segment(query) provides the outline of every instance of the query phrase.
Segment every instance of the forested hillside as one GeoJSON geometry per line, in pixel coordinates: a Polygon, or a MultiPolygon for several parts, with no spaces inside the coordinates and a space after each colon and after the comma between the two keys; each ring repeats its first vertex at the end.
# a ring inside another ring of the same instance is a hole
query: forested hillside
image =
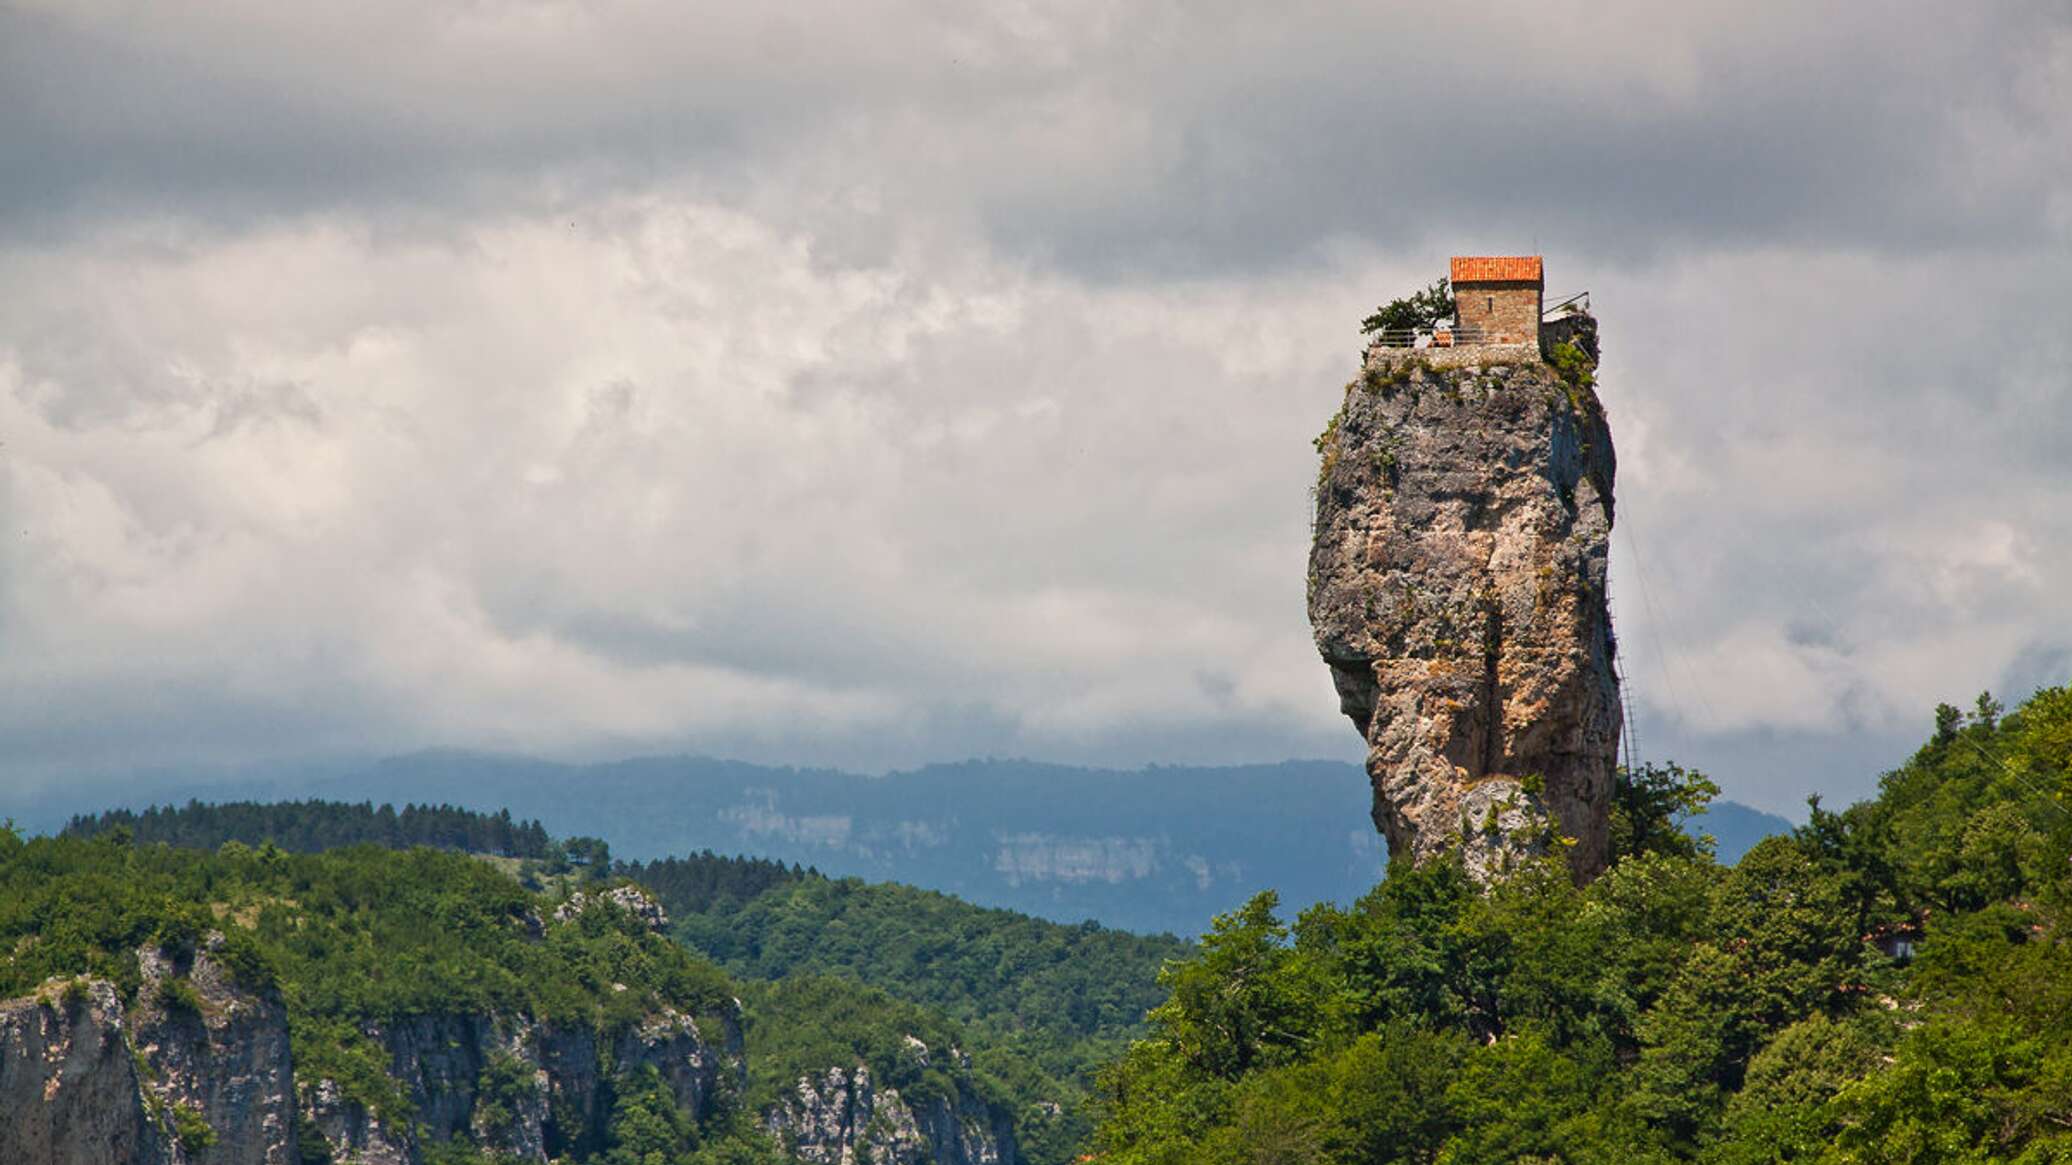
{"type": "Polygon", "coordinates": [[[656,889],[675,920],[671,934],[740,975],[772,980],[802,971],[843,975],[880,986],[964,1020],[1083,1036],[1112,1035],[1136,1030],[1159,995],[1154,978],[1163,961],[1187,953],[1189,945],[1168,936],[1140,936],[1092,925],[1065,926],[1009,911],[977,908],[949,896],[905,886],[794,874],[745,899],[719,894],[704,902],[670,889],[679,883],[669,872],[695,867],[713,858],[626,865],[620,872],[656,889]]]}
{"type": "MultiPolygon", "coordinates": [[[[908,1038],[967,1056],[973,1073],[967,1086],[1012,1115],[1022,1155],[1039,1165],[1071,1160],[1092,1129],[1087,1107],[1094,1071],[1142,1033],[1144,1012],[1161,996],[1155,979],[1162,964],[1192,948],[1168,936],[1145,937],[1086,924],[1067,926],[903,886],[830,878],[797,865],[707,852],[652,862],[613,862],[604,841],[581,838],[524,843],[524,860],[472,866],[511,893],[523,887],[561,892],[631,880],[651,889],[671,918],[670,936],[736,977],[728,987],[746,1006],[751,1088],[744,1103],[758,1112],[775,1103],[801,1076],[861,1062],[878,1081],[924,1096],[948,1086],[912,1059],[908,1038]]],[[[126,852],[165,855],[165,843],[286,856],[273,848],[280,838],[312,846],[439,844],[503,856],[506,836],[532,838],[532,823],[513,828],[509,815],[309,801],[285,804],[191,805],[76,819],[67,834],[126,852]]],[[[347,850],[362,867],[380,868],[371,850],[347,850]]],[[[422,852],[396,858],[403,865],[433,860],[422,852]]]]}
{"type": "Polygon", "coordinates": [[[1270,893],[1217,920],[1198,955],[1169,969],[1151,1034],[1103,1077],[1103,1165],[1238,1163],[1786,1161],[1914,1162],[2061,1161],[2072,1157],[2072,688],[2041,692],[2010,716],[1987,696],[1968,714],[1941,707],[1933,738],[1869,800],[1837,814],[1815,806],[1807,827],[1760,843],[1730,870],[1690,843],[1668,820],[1707,791],[1701,779],[1668,768],[1624,784],[1612,869],[1582,890],[1550,865],[1478,894],[1455,864],[1396,870],[1348,910],[1321,905],[1287,921],[1270,893]]]}
{"type": "MultiPolygon", "coordinates": [[[[655,862],[616,863],[594,838],[532,844],[532,824],[441,809],[411,817],[453,844],[536,848],[537,858],[353,846],[304,856],[251,836],[404,839],[404,816],[362,806],[194,807],[76,822],[76,836],[30,840],[0,832],[0,997],[52,990],[78,974],[107,978],[143,1018],[222,1008],[197,969],[191,990],[178,967],[214,960],[248,991],[279,994],[299,1067],[340,1090],[298,1102],[306,1160],[322,1160],[342,1102],[425,1121],[426,1160],[475,1160],[519,1121],[487,1066],[469,1080],[462,1116],[426,1105],[428,1083],[398,1084],[396,1034],[456,1013],[521,1015],[541,1030],[623,1031],[671,1008],[746,1032],[741,1081],[686,1105],[629,1076],[589,1119],[528,1117],[575,1161],[746,1162],[769,1152],[768,1126],[791,1138],[872,1094],[826,1072],[847,1064],[970,1132],[995,1119],[1028,1161],[1051,1165],[1092,1150],[1105,1165],[1524,1161],[2038,1161],[2072,1158],[2072,955],[2064,934],[2072,898],[2072,689],[2052,689],[2008,715],[1993,701],[1939,710],[1933,737],[1866,802],[1837,813],[1814,804],[1809,824],[1724,867],[1682,828],[1714,791],[1705,778],[1670,765],[1622,775],[1615,794],[1612,869],[1580,890],[1553,864],[1478,893],[1456,864],[1397,869],[1351,906],[1320,904],[1284,919],[1271,892],[1220,918],[1199,946],[977,908],[937,893],[837,878],[784,862],[703,854],[655,862]],[[672,915],[666,944],[634,912],[562,910],[630,877],[649,884],[672,915]],[[214,850],[139,843],[142,834],[203,841],[229,832],[214,850]],[[661,1157],[613,1155],[641,1144],[661,1157]]],[[[153,1118],[199,1143],[216,1133],[200,1113],[169,1106],[153,1118]]]]}
{"type": "MultiPolygon", "coordinates": [[[[774,864],[715,859],[712,856],[628,866],[621,871],[656,887],[674,917],[671,934],[745,980],[771,984],[750,997],[753,1009],[784,1017],[780,1021],[791,1032],[808,1038],[808,1047],[830,1038],[826,1033],[792,1020],[840,1014],[881,1034],[876,1039],[897,1038],[898,1027],[881,1016],[896,1001],[925,1007],[927,1014],[958,1021],[963,1047],[987,1077],[1007,1083],[1021,1103],[1019,1133],[1032,1160],[1070,1161],[1092,1128],[1087,1106],[1096,1066],[1119,1056],[1161,994],[1156,977],[1164,962],[1181,957],[1192,947],[1169,936],[1139,936],[1086,923],[1072,928],[1004,910],[978,908],[949,896],[890,883],[789,873],[774,864]],[[704,890],[731,877],[752,886],[758,874],[771,879],[761,892],[741,898],[724,890],[704,890]],[[883,1004],[872,1008],[844,984],[845,980],[883,993],[883,1004]]],[[[902,1021],[911,1030],[922,1024],[920,1008],[907,1007],[917,1017],[902,1021]]]]}
{"type": "MultiPolygon", "coordinates": [[[[462,1161],[535,1144],[579,1160],[732,1162],[775,1159],[737,1095],[726,1096],[715,1037],[733,1024],[733,986],[724,973],[615,909],[559,911],[480,859],[424,848],[404,852],[358,847],[306,855],[229,841],[218,852],[132,844],[127,833],[27,840],[0,829],[0,999],[36,995],[47,1012],[39,1027],[103,1020],[117,1032],[141,1022],[162,1025],[164,1039],[136,1050],[143,1113],[192,1154],[245,1125],[255,1139],[237,1145],[239,1158],[285,1143],[304,1163],[328,1161],[350,1144],[414,1145],[426,1160],[462,1161]],[[667,1047],[641,1033],[669,1015],[697,1016],[706,1035],[687,1037],[706,1059],[710,1080],[683,1093],[699,1102],[660,1128],[647,1121],[661,1078],[639,1076],[641,1049],[667,1047]],[[417,1058],[415,1032],[435,1033],[442,1059],[474,1054],[457,1040],[489,1023],[516,1052],[492,1051],[480,1067],[456,1078],[417,1058]],[[568,1087],[550,1113],[532,1101],[534,1072],[553,1068],[568,1087]],[[269,1014],[281,1014],[292,1051],[293,1079],[267,1052],[269,1014]],[[561,1063],[608,1044],[626,1050],[619,1062],[561,1063]],[[196,1052],[167,1062],[150,1058],[184,1041],[196,1052]],[[246,1060],[254,1069],[225,1083],[219,1070],[246,1060]],[[113,996],[97,998],[94,979],[113,984],[113,996]],[[227,1022],[232,1041],[211,1034],[227,1022]]],[[[68,1082],[118,1095],[110,1080],[68,1082]]],[[[67,1095],[53,1082],[42,1097],[67,1095]]]]}
{"type": "Polygon", "coordinates": [[[902,885],[829,878],[810,868],[757,858],[702,853],[647,862],[612,861],[608,844],[594,838],[550,839],[535,821],[514,825],[508,812],[482,813],[445,806],[376,806],[310,800],[286,803],[190,804],[75,818],[66,834],[85,838],[122,830],[138,846],[157,844],[213,849],[228,842],[312,851],[361,844],[400,848],[428,845],[490,855],[525,857],[510,872],[535,888],[574,871],[586,879],[628,879],[652,890],[672,918],[672,937],[744,978],[773,980],[797,973],[825,974],[866,984],[965,1022],[982,1023],[1000,1032],[1037,1031],[1073,1038],[1133,1035],[1160,996],[1154,977],[1165,960],[1183,955],[1191,945],[1168,936],[1140,936],[1087,923],[1066,926],[1010,911],[977,907],[953,897],[902,885]]]}

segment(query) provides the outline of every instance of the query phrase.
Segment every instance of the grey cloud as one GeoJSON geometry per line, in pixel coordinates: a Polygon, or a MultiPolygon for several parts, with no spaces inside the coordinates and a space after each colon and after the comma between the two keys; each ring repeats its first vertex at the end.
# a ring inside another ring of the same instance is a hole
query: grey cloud
{"type": "MultiPolygon", "coordinates": [[[[2007,75],[2040,67],[2000,14],[1975,9],[1976,25],[1940,29],[1932,44],[1906,18],[1887,9],[1807,24],[1756,9],[1747,24],[1708,29],[1715,42],[1694,52],[1685,94],[1650,93],[1627,61],[1610,61],[1607,85],[1576,90],[1572,70],[1594,64],[1529,39],[1484,50],[1435,43],[1419,61],[1387,53],[1380,30],[1350,43],[1381,48],[1374,68],[1352,62],[1271,94],[1224,93],[1195,116],[1184,166],[1134,215],[1116,220],[1114,234],[1204,231],[1273,253],[1336,235],[1396,240],[1487,237],[1492,245],[1572,250],[1631,261],[1683,246],[1761,242],[1886,249],[2033,239],[2046,195],[2067,176],[2062,159],[2040,175],[1996,168],[1972,149],[1967,134],[1978,120],[2005,134],[2027,131],[2001,88],[2007,75]]],[[[1661,34],[1660,20],[1610,9],[1592,23],[1592,34],[1638,46],[1661,34]]],[[[1525,21],[1534,31],[1577,14],[1543,7],[1525,21]]]]}
{"type": "MultiPolygon", "coordinates": [[[[829,189],[982,224],[1014,252],[1117,278],[1307,264],[1344,239],[1394,247],[1479,237],[1486,248],[1578,250],[1631,263],[1676,247],[1781,243],[1885,249],[2033,243],[2068,183],[2064,10],[2048,3],[1948,7],[1921,3],[1811,15],[1793,7],[1598,5],[1584,13],[1545,5],[1479,21],[1315,5],[1191,12],[1156,5],[1053,11],[1023,27],[1000,11],[878,4],[806,15],[686,6],[667,13],[606,4],[542,32],[540,15],[445,6],[363,6],[360,16],[309,29],[197,10],[178,22],[15,11],[6,17],[6,98],[31,113],[0,132],[9,175],[0,203],[32,221],[80,205],[177,207],[200,216],[362,206],[399,218],[441,204],[463,213],[517,193],[682,179],[727,198],[767,198],[770,180],[804,187],[775,199],[796,215],[821,214],[829,189]]],[[[858,228],[882,237],[886,210],[858,228]]]]}

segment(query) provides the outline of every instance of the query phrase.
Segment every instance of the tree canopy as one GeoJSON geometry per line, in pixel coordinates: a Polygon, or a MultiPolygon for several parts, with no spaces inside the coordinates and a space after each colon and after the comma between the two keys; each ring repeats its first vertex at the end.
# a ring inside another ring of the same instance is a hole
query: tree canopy
{"type": "Polygon", "coordinates": [[[1362,321],[1361,331],[1364,336],[1380,332],[1409,332],[1429,329],[1436,323],[1454,318],[1456,304],[1447,279],[1441,278],[1425,289],[1382,305],[1362,321]]]}
{"type": "Polygon", "coordinates": [[[1702,806],[1711,782],[1672,765],[1621,775],[1614,814],[1619,856],[1607,874],[1579,890],[1554,863],[1479,893],[1453,864],[1401,867],[1351,908],[1316,906],[1287,922],[1269,893],[1217,921],[1194,957],[1169,967],[1150,1033],[1103,1075],[1098,1143],[1104,1165],[1537,1161],[1601,1162],[2036,1162],[2072,1159],[2072,808],[2072,689],[2050,689],[2010,713],[1986,696],[1968,716],[1944,707],[1931,742],[1882,781],[1878,797],[1835,814],[1814,803],[1804,828],[1760,843],[1727,869],[1669,823],[1702,806]]]}

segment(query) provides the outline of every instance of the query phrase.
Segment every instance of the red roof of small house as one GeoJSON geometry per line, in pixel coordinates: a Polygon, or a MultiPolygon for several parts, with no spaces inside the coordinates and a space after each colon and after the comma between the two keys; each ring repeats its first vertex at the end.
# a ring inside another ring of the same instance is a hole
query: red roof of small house
{"type": "Polygon", "coordinates": [[[1522,282],[1539,283],[1543,280],[1542,257],[1534,256],[1454,256],[1450,264],[1450,279],[1453,284],[1492,282],[1522,282]]]}

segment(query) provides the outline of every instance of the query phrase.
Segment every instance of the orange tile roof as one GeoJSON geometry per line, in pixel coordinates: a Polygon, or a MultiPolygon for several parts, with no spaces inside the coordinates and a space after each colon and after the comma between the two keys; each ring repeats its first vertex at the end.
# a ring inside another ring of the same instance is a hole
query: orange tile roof
{"type": "Polygon", "coordinates": [[[1455,284],[1466,282],[1521,281],[1539,283],[1543,278],[1541,256],[1454,256],[1450,264],[1450,281],[1455,284]]]}

